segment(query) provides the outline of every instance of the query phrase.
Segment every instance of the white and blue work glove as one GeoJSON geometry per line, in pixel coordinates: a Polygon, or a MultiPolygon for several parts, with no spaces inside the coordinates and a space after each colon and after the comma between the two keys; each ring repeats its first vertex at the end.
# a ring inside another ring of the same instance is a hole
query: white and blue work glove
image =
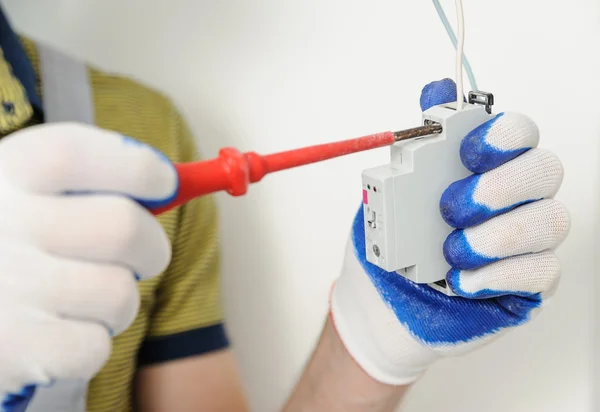
{"type": "Polygon", "coordinates": [[[160,223],[143,206],[156,206],[171,199],[177,190],[177,178],[172,164],[153,149],[116,133],[85,125],[56,123],[28,128],[10,135],[0,140],[0,290],[0,411],[22,411],[37,386],[48,386],[58,380],[90,380],[103,366],[111,353],[111,337],[122,333],[134,320],[140,306],[136,279],[146,279],[161,273],[171,260],[170,242],[160,223]]]}
{"type": "MultiPolygon", "coordinates": [[[[331,314],[335,328],[349,353],[364,370],[377,381],[394,385],[408,384],[417,380],[437,358],[465,354],[495,339],[502,334],[529,321],[556,287],[560,272],[559,262],[553,251],[566,237],[570,224],[569,214],[561,203],[553,199],[563,180],[563,169],[558,157],[538,147],[539,133],[535,123],[520,113],[502,113],[469,133],[461,144],[460,154],[463,164],[474,174],[452,184],[441,196],[440,211],[446,222],[455,229],[447,238],[442,252],[452,269],[446,274],[447,284],[458,297],[449,297],[427,286],[414,283],[393,272],[389,273],[366,261],[363,210],[356,215],[342,273],[332,292],[331,314]]],[[[456,86],[450,79],[429,84],[422,90],[421,110],[456,100],[456,86]]]]}

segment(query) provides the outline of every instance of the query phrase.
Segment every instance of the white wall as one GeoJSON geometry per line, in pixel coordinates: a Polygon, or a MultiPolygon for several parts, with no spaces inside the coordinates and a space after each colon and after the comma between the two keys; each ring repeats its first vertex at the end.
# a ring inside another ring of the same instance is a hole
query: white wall
{"type": "MultiPolygon", "coordinates": [[[[420,120],[418,101],[421,87],[430,81],[453,75],[453,50],[430,1],[403,0],[223,0],[219,1],[181,0],[113,0],[95,1],[3,0],[18,28],[105,68],[132,75],[169,93],[186,115],[206,156],[214,156],[220,146],[233,145],[244,150],[267,152],[390,129],[416,126],[420,120]]],[[[559,251],[564,264],[563,282],[551,306],[533,323],[468,358],[440,363],[413,391],[403,410],[410,412],[436,411],[459,412],[591,411],[592,338],[593,226],[598,210],[597,198],[598,140],[600,129],[598,95],[599,6],[595,0],[550,1],[538,0],[506,0],[499,2],[465,0],[468,54],[482,88],[496,93],[497,110],[521,111],[533,117],[542,129],[543,145],[560,153],[567,172],[560,196],[574,215],[571,236],[559,251]]],[[[360,170],[387,161],[386,149],[274,175],[254,187],[246,198],[220,197],[225,255],[225,293],[230,326],[254,411],[274,411],[285,399],[317,338],[326,309],[329,284],[337,276],[350,221],[360,201],[360,170]],[[245,243],[239,234],[255,239],[245,243]]],[[[451,16],[454,2],[445,0],[451,16]]]]}

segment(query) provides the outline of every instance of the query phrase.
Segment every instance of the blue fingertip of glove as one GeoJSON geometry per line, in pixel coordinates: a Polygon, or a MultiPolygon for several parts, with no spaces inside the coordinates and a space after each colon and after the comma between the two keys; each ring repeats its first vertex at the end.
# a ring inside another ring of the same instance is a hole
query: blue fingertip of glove
{"type": "MultiPolygon", "coordinates": [[[[179,191],[179,187],[180,183],[178,178],[174,192],[168,197],[164,199],[148,199],[134,198],[134,200],[144,207],[151,210],[160,208],[165,206],[169,204],[176,198],[179,191]]],[[[122,135],[123,141],[127,144],[150,148],[151,150],[155,152],[162,161],[172,167],[177,177],[179,176],[172,161],[163,153],[154,147],[144,143],[138,140],[126,135],[122,135]]]]}
{"type": "Polygon", "coordinates": [[[35,392],[36,386],[34,385],[28,385],[23,387],[19,393],[7,395],[2,401],[1,406],[1,412],[25,412],[35,392]]]}
{"type": "Polygon", "coordinates": [[[466,237],[463,230],[454,230],[446,239],[443,246],[443,254],[448,264],[455,269],[468,270],[472,270],[500,260],[502,258],[496,257],[490,257],[480,254],[473,250],[466,237]]]}
{"type": "Polygon", "coordinates": [[[130,136],[126,135],[121,135],[124,142],[124,143],[135,146],[141,147],[148,148],[155,152],[162,161],[168,164],[172,163],[168,157],[162,152],[152,146],[142,142],[130,136]]]}
{"type": "Polygon", "coordinates": [[[440,202],[440,212],[443,218],[451,227],[458,228],[464,228],[478,223],[484,220],[493,212],[484,206],[473,201],[473,194],[481,177],[478,175],[472,175],[462,180],[452,183],[443,193],[440,202]]]}
{"type": "Polygon", "coordinates": [[[535,199],[522,201],[501,209],[493,209],[485,205],[474,200],[473,196],[482,175],[471,175],[471,176],[455,182],[450,185],[443,193],[440,202],[440,212],[444,220],[453,228],[466,228],[475,226],[488,220],[493,217],[503,214],[519,206],[535,201],[535,199]]]}
{"type": "Polygon", "coordinates": [[[537,308],[540,308],[542,304],[542,297],[540,293],[532,294],[528,297],[523,297],[514,293],[500,296],[494,299],[504,310],[525,320],[529,320],[531,311],[537,308]]]}
{"type": "Polygon", "coordinates": [[[457,269],[451,269],[446,276],[446,281],[449,288],[457,295],[464,298],[475,299],[486,299],[499,297],[507,295],[513,295],[528,298],[532,298],[535,300],[538,294],[527,292],[509,291],[505,291],[489,289],[481,289],[474,292],[467,292],[462,288],[460,280],[462,271],[457,269]]]}
{"type": "Polygon", "coordinates": [[[461,271],[457,269],[451,269],[446,275],[446,281],[447,285],[450,289],[453,292],[459,296],[464,297],[471,297],[470,294],[463,291],[460,285],[460,277],[461,271]]]}
{"type": "Polygon", "coordinates": [[[422,90],[420,100],[420,106],[422,111],[426,111],[431,107],[456,101],[457,89],[455,82],[451,79],[447,78],[441,80],[432,82],[426,85],[422,90]]]}
{"type": "MultiPolygon", "coordinates": [[[[126,144],[149,148],[156,153],[161,160],[173,169],[178,180],[177,180],[174,191],[168,197],[161,199],[148,199],[131,197],[132,199],[143,207],[150,210],[160,208],[169,204],[176,198],[179,191],[179,186],[180,184],[175,166],[164,153],[153,147],[128,136],[122,135],[122,139],[126,144]]],[[[93,191],[79,190],[77,191],[67,191],[63,192],[63,195],[85,195],[104,194],[121,195],[121,193],[117,193],[106,191],[93,191]]]]}
{"type": "Polygon", "coordinates": [[[497,167],[515,158],[531,148],[521,148],[513,150],[504,150],[490,145],[486,140],[491,127],[505,114],[500,112],[497,116],[474,129],[462,140],[460,148],[460,155],[463,165],[469,170],[474,173],[484,173],[497,167]]]}

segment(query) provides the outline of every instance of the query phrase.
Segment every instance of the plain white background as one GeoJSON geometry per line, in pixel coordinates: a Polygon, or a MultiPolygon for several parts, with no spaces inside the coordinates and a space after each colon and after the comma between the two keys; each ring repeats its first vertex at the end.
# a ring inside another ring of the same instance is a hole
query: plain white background
{"type": "MultiPolygon", "coordinates": [[[[214,157],[220,147],[228,145],[264,153],[386,130],[417,126],[420,120],[418,100],[421,88],[430,81],[454,76],[453,48],[429,0],[220,0],[113,0],[95,1],[3,0],[17,29],[104,68],[127,74],[170,95],[193,128],[204,155],[214,157]]],[[[567,204],[573,216],[572,234],[559,251],[563,264],[563,280],[554,300],[535,322],[509,335],[497,343],[465,358],[441,362],[415,387],[402,410],[409,412],[533,412],[592,411],[593,232],[597,216],[599,111],[598,94],[600,8],[595,0],[552,1],[534,0],[505,0],[501,2],[465,0],[467,50],[481,89],[495,93],[498,110],[522,111],[536,120],[542,132],[542,145],[560,154],[567,174],[559,198],[567,204]]],[[[360,170],[387,161],[386,149],[269,176],[243,199],[220,195],[224,256],[224,289],[229,325],[253,410],[262,412],[275,411],[284,402],[311,351],[326,315],[329,286],[338,273],[351,219],[360,202],[360,170]]],[[[454,23],[454,1],[442,1],[454,23]]]]}

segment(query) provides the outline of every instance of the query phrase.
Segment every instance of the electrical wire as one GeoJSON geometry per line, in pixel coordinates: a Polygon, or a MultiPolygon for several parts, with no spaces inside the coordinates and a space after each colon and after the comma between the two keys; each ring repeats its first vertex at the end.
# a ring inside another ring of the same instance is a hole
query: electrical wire
{"type": "Polygon", "coordinates": [[[464,52],[464,16],[462,4],[462,0],[455,0],[456,5],[458,41],[456,49],[456,74],[457,96],[457,110],[462,110],[464,102],[463,81],[463,70],[462,59],[464,52]]]}
{"type": "MultiPolygon", "coordinates": [[[[434,5],[439,16],[454,47],[458,49],[458,43],[457,38],[440,3],[439,0],[433,0],[434,5]]],[[[470,84],[473,91],[477,91],[478,89],[475,76],[474,77],[473,71],[466,55],[463,52],[462,60],[465,70],[469,79],[470,84]]]]}

